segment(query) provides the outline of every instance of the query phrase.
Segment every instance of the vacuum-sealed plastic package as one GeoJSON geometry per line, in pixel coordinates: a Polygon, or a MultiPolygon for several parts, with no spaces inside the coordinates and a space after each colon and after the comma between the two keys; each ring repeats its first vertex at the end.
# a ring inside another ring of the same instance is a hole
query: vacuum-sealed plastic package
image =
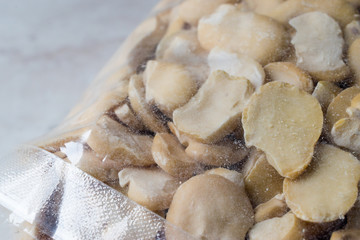
{"type": "Polygon", "coordinates": [[[360,239],[360,203],[358,197],[358,186],[360,178],[360,2],[355,0],[288,0],[284,1],[234,0],[163,0],[154,9],[150,17],[133,32],[87,90],[82,101],[71,111],[63,123],[50,134],[4,158],[0,176],[0,203],[24,222],[19,226],[35,239],[248,239],[252,240],[319,239],[360,239]]]}

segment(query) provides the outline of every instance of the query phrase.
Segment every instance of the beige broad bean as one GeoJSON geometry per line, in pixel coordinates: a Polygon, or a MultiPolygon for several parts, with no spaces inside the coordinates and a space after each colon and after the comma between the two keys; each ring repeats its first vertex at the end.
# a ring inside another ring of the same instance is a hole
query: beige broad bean
{"type": "Polygon", "coordinates": [[[335,123],[338,121],[343,118],[347,118],[348,116],[347,112],[347,108],[351,106],[351,101],[356,95],[360,93],[360,88],[356,87],[350,87],[340,92],[330,103],[326,112],[325,119],[325,133],[328,138],[331,139],[331,130],[335,123]]]}
{"type": "Polygon", "coordinates": [[[134,131],[138,132],[139,131],[145,130],[145,127],[142,122],[138,118],[130,107],[129,104],[130,103],[124,103],[124,104],[116,108],[114,111],[115,116],[119,119],[118,120],[125,124],[134,131]]]}
{"type": "Polygon", "coordinates": [[[104,157],[91,150],[83,150],[81,157],[77,159],[73,159],[70,157],[69,161],[77,167],[83,171],[89,174],[99,180],[105,182],[118,180],[118,173],[125,165],[121,162],[112,160],[112,159],[104,157]]]}
{"type": "Polygon", "coordinates": [[[250,230],[249,235],[249,240],[258,240],[262,239],[271,240],[277,240],[316,239],[320,239],[343,226],[343,221],[339,220],[333,222],[323,223],[315,223],[303,221],[297,217],[291,211],[280,217],[276,217],[268,219],[264,221],[259,222],[250,230]]]}
{"type": "Polygon", "coordinates": [[[255,89],[257,89],[263,85],[265,77],[265,72],[261,65],[256,61],[251,58],[244,55],[237,54],[224,51],[217,47],[213,48],[208,55],[208,63],[211,72],[218,70],[224,71],[232,76],[239,77],[243,77],[247,79],[251,82],[255,89]]]}
{"type": "MultiPolygon", "coordinates": [[[[180,186],[174,196],[166,218],[169,222],[179,227],[193,235],[194,237],[204,239],[240,239],[244,240],[247,232],[253,224],[253,210],[244,189],[235,184],[224,177],[212,174],[203,174],[191,178],[180,186]]],[[[166,231],[167,239],[178,239],[175,232],[166,231]]]]}
{"type": "Polygon", "coordinates": [[[179,64],[183,65],[190,74],[192,78],[194,78],[199,86],[206,80],[209,74],[209,68],[206,62],[206,58],[208,54],[201,46],[197,38],[197,31],[193,29],[188,30],[182,30],[178,32],[165,37],[161,40],[157,47],[156,52],[156,59],[162,61],[179,64]]]}
{"type": "Polygon", "coordinates": [[[255,211],[255,222],[257,223],[269,219],[277,217],[281,217],[287,213],[288,212],[288,208],[285,201],[283,194],[279,194],[274,197],[268,201],[257,206],[254,211],[255,211]]]}
{"type": "Polygon", "coordinates": [[[246,7],[255,12],[259,14],[265,15],[269,15],[270,12],[286,0],[269,0],[263,1],[265,0],[244,0],[243,2],[245,3],[246,7]]]}
{"type": "Polygon", "coordinates": [[[187,147],[189,145],[189,141],[193,140],[184,134],[180,132],[176,127],[173,122],[168,122],[168,124],[167,124],[171,133],[173,134],[184,147],[187,147]]]}
{"type": "Polygon", "coordinates": [[[216,10],[216,8],[222,4],[230,3],[235,3],[238,1],[236,0],[214,0],[210,1],[204,0],[184,0],[179,6],[174,8],[172,14],[172,16],[178,16],[188,23],[195,26],[197,25],[199,20],[204,16],[208,15],[212,13],[216,10]]]}
{"type": "Polygon", "coordinates": [[[280,82],[269,82],[260,88],[260,90],[252,96],[243,113],[242,120],[246,144],[248,146],[254,146],[265,153],[268,161],[278,172],[282,176],[290,178],[296,178],[304,171],[311,161],[315,145],[319,138],[322,131],[323,123],[323,114],[319,102],[309,94],[289,84],[280,82]]]}
{"type": "Polygon", "coordinates": [[[151,148],[153,139],[149,136],[135,134],[123,125],[107,116],[102,116],[93,127],[87,140],[87,144],[97,153],[101,156],[106,157],[120,163],[124,166],[130,165],[139,166],[146,166],[153,165],[154,163],[151,153],[151,148]]]}
{"type": "Polygon", "coordinates": [[[342,59],[343,54],[344,42],[341,29],[337,22],[327,14],[320,12],[309,12],[293,18],[289,22],[290,25],[295,28],[296,32],[291,41],[295,48],[297,59],[297,65],[302,69],[309,72],[316,80],[331,81],[337,82],[344,80],[350,73],[349,69],[342,59]]]}
{"type": "Polygon", "coordinates": [[[270,240],[302,240],[303,238],[302,229],[303,231],[302,221],[296,217],[293,213],[290,212],[281,217],[277,217],[266,220],[258,223],[250,230],[249,235],[249,240],[265,240],[263,239],[270,240]]]}
{"type": "Polygon", "coordinates": [[[125,168],[119,172],[119,182],[121,187],[124,187],[128,185],[128,189],[127,196],[134,201],[149,209],[153,211],[159,210],[163,210],[169,208],[171,202],[174,194],[177,189],[180,185],[180,181],[173,177],[169,175],[160,169],[149,169],[129,168],[125,168]]]}
{"type": "Polygon", "coordinates": [[[282,25],[270,18],[265,16],[250,12],[244,12],[231,5],[222,5],[211,15],[203,18],[199,21],[198,32],[198,38],[202,47],[208,50],[218,47],[229,52],[232,52],[245,55],[256,60],[263,65],[278,60],[286,53],[287,45],[287,33],[282,25]]]}
{"type": "Polygon", "coordinates": [[[191,177],[199,171],[199,165],[186,154],[184,148],[178,141],[174,135],[167,133],[157,133],[154,138],[152,148],[152,155],[154,160],[160,168],[172,176],[182,179],[187,179],[191,177]]]}
{"type": "Polygon", "coordinates": [[[269,164],[264,153],[253,148],[243,170],[245,177],[244,181],[246,190],[250,200],[253,206],[257,206],[268,201],[278,194],[282,193],[282,189],[283,183],[284,178],[269,164]]]}
{"type": "Polygon", "coordinates": [[[206,82],[202,86],[194,97],[186,104],[182,107],[177,109],[173,112],[173,120],[175,125],[180,132],[184,133],[194,139],[204,143],[212,143],[220,140],[225,136],[230,133],[240,124],[241,114],[247,102],[254,90],[250,82],[244,78],[238,78],[232,77],[222,71],[216,71],[211,74],[206,82]]]}
{"type": "Polygon", "coordinates": [[[165,37],[160,41],[156,49],[156,59],[165,61],[169,62],[180,63],[185,65],[189,65],[193,64],[200,65],[206,61],[207,52],[201,47],[199,42],[197,38],[197,31],[192,29],[187,30],[182,30],[165,37]]]}
{"type": "Polygon", "coordinates": [[[212,174],[221,176],[232,182],[238,186],[242,188],[244,188],[244,183],[243,178],[244,178],[242,174],[236,171],[223,168],[215,168],[205,172],[204,174],[212,174]]]}
{"type": "Polygon", "coordinates": [[[324,0],[287,0],[280,4],[276,7],[268,10],[267,15],[271,17],[284,24],[287,24],[290,19],[305,13],[317,11],[322,12],[327,14],[333,18],[339,23],[341,27],[344,27],[353,20],[357,12],[355,7],[343,0],[330,0],[332,1],[324,0]]]}
{"type": "Polygon", "coordinates": [[[359,109],[360,111],[360,93],[356,95],[351,101],[351,107],[354,108],[359,109]]]}
{"type": "Polygon", "coordinates": [[[338,148],[327,144],[319,144],[315,152],[314,159],[311,165],[307,171],[296,179],[285,179],[283,189],[287,204],[293,213],[299,218],[305,221],[319,223],[328,222],[343,218],[355,203],[358,195],[358,183],[360,179],[360,162],[353,155],[338,148]]]}
{"type": "Polygon", "coordinates": [[[190,139],[188,142],[188,145],[185,150],[186,154],[191,157],[195,161],[205,165],[221,167],[219,166],[228,166],[242,161],[247,155],[249,151],[240,141],[225,140],[215,144],[207,144],[196,141],[190,139]]]}
{"type": "Polygon", "coordinates": [[[275,63],[270,63],[265,66],[264,69],[266,73],[266,74],[270,81],[277,81],[291,84],[311,94],[314,88],[313,82],[309,74],[304,71],[303,71],[297,67],[294,63],[288,62],[273,62],[275,63]]]}
{"type": "Polygon", "coordinates": [[[162,112],[171,117],[174,110],[186,104],[197,91],[197,82],[190,74],[183,65],[179,64],[156,61],[148,61],[144,76],[146,96],[146,101],[150,104],[155,104],[162,112]]]}
{"type": "Polygon", "coordinates": [[[348,55],[349,65],[351,68],[354,74],[355,84],[358,86],[360,86],[360,38],[358,38],[351,44],[348,51],[348,55]]]}
{"type": "Polygon", "coordinates": [[[194,161],[205,165],[221,167],[219,166],[228,166],[239,162],[245,159],[249,151],[243,144],[240,140],[223,140],[215,144],[207,144],[199,142],[191,138],[180,132],[172,122],[168,122],[168,126],[170,130],[177,138],[180,143],[185,147],[185,151],[188,156],[194,161]]]}
{"type": "Polygon", "coordinates": [[[166,132],[168,131],[166,127],[164,122],[159,118],[157,116],[151,108],[151,106],[146,102],[145,93],[145,89],[142,76],[138,75],[133,75],[130,80],[129,87],[129,99],[132,107],[134,111],[146,127],[150,130],[154,132],[166,132]]]}
{"type": "Polygon", "coordinates": [[[337,86],[333,82],[325,81],[319,81],[316,86],[312,94],[319,102],[322,108],[324,115],[326,114],[329,105],[332,101],[342,90],[342,89],[337,86]]]}
{"type": "Polygon", "coordinates": [[[351,45],[356,39],[360,38],[360,16],[355,20],[354,20],[348,24],[346,26],[344,30],[344,38],[347,45],[347,46],[351,46],[351,45]]]}
{"type": "Polygon", "coordinates": [[[357,154],[360,154],[360,118],[354,117],[350,117],[352,118],[343,118],[338,121],[334,124],[332,129],[331,131],[331,135],[333,142],[337,145],[341,147],[344,147],[357,154]]]}
{"type": "Polygon", "coordinates": [[[360,118],[360,93],[359,93],[351,100],[351,104],[350,107],[347,108],[346,111],[349,116],[349,117],[360,118]]]}

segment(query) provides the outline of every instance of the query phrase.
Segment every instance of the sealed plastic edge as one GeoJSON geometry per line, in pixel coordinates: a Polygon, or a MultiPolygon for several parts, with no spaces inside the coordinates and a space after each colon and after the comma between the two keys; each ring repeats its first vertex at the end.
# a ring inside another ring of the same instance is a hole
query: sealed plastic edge
{"type": "Polygon", "coordinates": [[[2,159],[2,167],[0,171],[0,204],[32,225],[36,225],[39,233],[50,236],[55,239],[144,239],[165,239],[165,228],[171,228],[171,232],[176,231],[180,239],[194,239],[189,234],[169,223],[164,219],[132,201],[122,194],[50,153],[32,146],[21,146],[20,148],[2,159]]]}

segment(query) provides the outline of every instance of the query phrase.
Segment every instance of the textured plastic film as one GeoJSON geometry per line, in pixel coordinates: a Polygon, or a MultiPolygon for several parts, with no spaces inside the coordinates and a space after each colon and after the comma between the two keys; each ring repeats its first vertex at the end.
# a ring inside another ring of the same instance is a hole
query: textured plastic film
{"type": "Polygon", "coordinates": [[[130,200],[124,195],[53,155],[41,149],[30,146],[24,146],[2,160],[2,165],[0,177],[0,203],[29,223],[37,226],[37,230],[33,233],[38,238],[41,233],[56,239],[164,239],[165,233],[165,227],[177,232],[177,236],[182,236],[182,239],[192,239],[190,236],[168,223],[162,218],[130,200]]]}

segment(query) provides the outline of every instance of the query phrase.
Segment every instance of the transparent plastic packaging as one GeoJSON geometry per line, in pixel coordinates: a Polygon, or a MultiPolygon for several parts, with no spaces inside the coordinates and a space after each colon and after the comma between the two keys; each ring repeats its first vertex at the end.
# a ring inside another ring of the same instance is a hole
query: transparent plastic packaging
{"type": "Polygon", "coordinates": [[[81,102],[73,108],[62,124],[48,135],[20,148],[2,160],[0,172],[0,204],[10,211],[19,228],[30,236],[39,239],[271,239],[342,239],[347,236],[360,235],[360,210],[358,196],[360,140],[360,87],[360,39],[359,2],[343,0],[290,0],[286,1],[230,0],[162,0],[154,9],[151,14],[128,38],[86,91],[81,102]]]}

